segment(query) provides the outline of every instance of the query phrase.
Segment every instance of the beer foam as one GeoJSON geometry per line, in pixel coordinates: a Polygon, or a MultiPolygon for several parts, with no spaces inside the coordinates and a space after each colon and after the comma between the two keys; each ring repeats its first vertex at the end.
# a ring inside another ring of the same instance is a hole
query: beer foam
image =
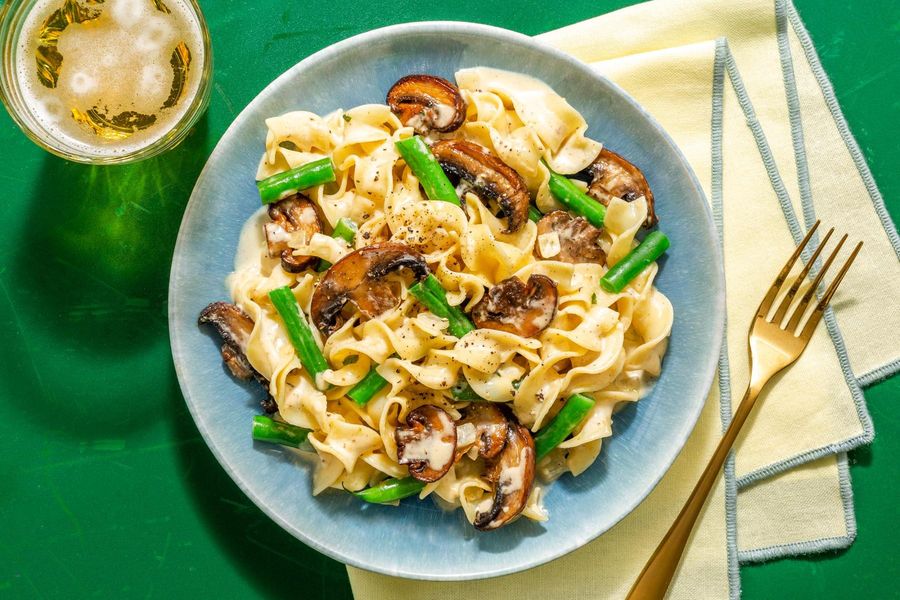
{"type": "Polygon", "coordinates": [[[164,0],[169,14],[157,10],[154,0],[107,0],[102,4],[82,5],[92,10],[103,11],[98,19],[69,24],[59,37],[58,50],[63,58],[56,87],[52,89],[45,87],[38,77],[35,55],[40,27],[52,13],[63,6],[65,0],[39,0],[32,8],[21,31],[15,57],[18,83],[25,103],[34,118],[49,136],[80,153],[101,157],[128,154],[149,146],[170,132],[186,113],[198,91],[206,59],[201,28],[186,0],[164,0]],[[120,139],[106,139],[74,120],[73,109],[84,114],[93,107],[108,116],[122,113],[156,115],[154,124],[120,139]],[[181,41],[190,50],[191,60],[181,100],[171,108],[161,108],[170,94],[173,78],[172,53],[181,41]]]}

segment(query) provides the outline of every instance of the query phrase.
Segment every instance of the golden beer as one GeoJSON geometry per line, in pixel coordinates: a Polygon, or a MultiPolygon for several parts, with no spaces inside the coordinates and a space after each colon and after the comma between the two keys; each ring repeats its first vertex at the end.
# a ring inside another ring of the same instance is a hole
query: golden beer
{"type": "Polygon", "coordinates": [[[123,162],[151,156],[176,144],[201,114],[208,99],[210,62],[208,35],[201,14],[193,0],[36,0],[14,3],[4,9],[2,28],[4,68],[2,92],[10,112],[25,132],[44,147],[67,158],[89,162],[123,162]]]}

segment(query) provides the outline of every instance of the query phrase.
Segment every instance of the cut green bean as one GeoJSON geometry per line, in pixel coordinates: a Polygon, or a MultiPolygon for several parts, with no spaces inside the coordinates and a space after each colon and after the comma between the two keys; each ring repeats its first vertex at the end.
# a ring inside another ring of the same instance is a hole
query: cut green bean
{"type": "MultiPolygon", "coordinates": [[[[345,240],[348,244],[353,245],[358,228],[354,221],[346,217],[343,217],[339,219],[332,233],[332,238],[339,238],[345,240]]],[[[323,272],[330,268],[333,264],[324,259],[320,259],[319,264],[317,268],[317,272],[323,272]]]]}
{"type": "Polygon", "coordinates": [[[461,401],[479,401],[484,400],[471,387],[466,378],[461,374],[456,384],[450,388],[451,394],[454,399],[461,401]]]}
{"type": "Polygon", "coordinates": [[[309,325],[301,314],[299,306],[290,287],[286,286],[269,292],[269,297],[280,315],[291,342],[303,366],[312,377],[314,385],[320,389],[326,389],[325,383],[320,388],[319,375],[329,368],[328,362],[315,340],[309,325]]]}
{"type": "Polygon", "coordinates": [[[548,169],[550,174],[548,186],[552,195],[571,212],[584,218],[597,228],[601,228],[605,219],[606,209],[601,203],[589,196],[579,188],[569,179],[548,169]]]}
{"type": "Polygon", "coordinates": [[[595,404],[595,400],[580,394],[575,394],[568,399],[566,403],[556,416],[534,436],[536,460],[540,460],[567,438],[570,434],[584,419],[595,404]]]}
{"type": "Polygon", "coordinates": [[[352,493],[366,502],[382,504],[391,502],[417,494],[425,487],[424,483],[411,477],[407,477],[402,479],[391,478],[383,481],[377,485],[352,493]]]}
{"type": "Polygon", "coordinates": [[[543,214],[533,205],[529,205],[528,213],[528,217],[531,221],[536,222],[542,218],[543,214]]]}
{"type": "Polygon", "coordinates": [[[411,286],[409,290],[414,296],[434,314],[449,321],[448,329],[453,336],[462,337],[467,333],[475,329],[474,325],[465,313],[458,307],[450,305],[446,298],[446,292],[438,280],[433,274],[429,274],[426,279],[411,286]]]}
{"type": "Polygon", "coordinates": [[[330,157],[324,158],[294,168],[282,173],[273,175],[257,183],[262,203],[266,204],[275,202],[299,191],[313,187],[321,184],[335,181],[336,177],[330,157]]]}
{"type": "Polygon", "coordinates": [[[602,289],[610,293],[619,293],[630,282],[636,277],[649,265],[660,257],[670,246],[670,240],[661,231],[654,231],[646,236],[644,240],[604,274],[599,283],[602,289]]]}
{"type": "Polygon", "coordinates": [[[449,202],[459,206],[461,205],[455,188],[425,142],[418,135],[395,143],[396,148],[419,181],[430,200],[439,200],[449,202]]]}
{"type": "Polygon", "coordinates": [[[382,377],[378,373],[374,365],[363,379],[358,382],[346,395],[359,405],[362,406],[368,403],[388,382],[382,377]]]}
{"type": "Polygon", "coordinates": [[[272,418],[265,416],[258,415],[253,417],[252,434],[253,439],[259,441],[283,445],[298,448],[305,442],[309,433],[309,430],[283,422],[273,420],[272,418]]]}
{"type": "Polygon", "coordinates": [[[358,228],[355,222],[346,217],[341,217],[334,228],[334,229],[331,237],[343,239],[349,244],[353,245],[358,228]]]}

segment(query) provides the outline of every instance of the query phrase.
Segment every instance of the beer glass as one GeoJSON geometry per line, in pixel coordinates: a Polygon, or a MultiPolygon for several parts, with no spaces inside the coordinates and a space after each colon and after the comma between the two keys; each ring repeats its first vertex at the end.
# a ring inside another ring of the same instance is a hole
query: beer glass
{"type": "Polygon", "coordinates": [[[9,0],[0,10],[0,43],[2,47],[2,70],[0,74],[0,96],[17,125],[39,146],[68,160],[96,164],[128,163],[160,154],[179,143],[205,110],[209,100],[212,59],[208,30],[196,0],[9,0]]]}

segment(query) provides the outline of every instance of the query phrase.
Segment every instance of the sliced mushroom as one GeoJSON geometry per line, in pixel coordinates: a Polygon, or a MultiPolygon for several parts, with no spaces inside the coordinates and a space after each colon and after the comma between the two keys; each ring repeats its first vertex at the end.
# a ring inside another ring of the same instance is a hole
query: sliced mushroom
{"type": "Polygon", "coordinates": [[[507,219],[506,233],[516,232],[527,222],[530,199],[526,184],[521,176],[513,169],[480,145],[466,141],[441,140],[432,145],[431,150],[445,171],[468,182],[472,187],[472,191],[485,203],[496,202],[499,207],[498,217],[507,219]]]}
{"type": "Polygon", "coordinates": [[[572,263],[599,263],[605,261],[605,254],[599,245],[601,230],[595,227],[583,218],[574,216],[566,211],[555,210],[542,217],[537,224],[538,243],[536,247],[536,254],[543,259],[549,259],[572,263]],[[558,241],[558,253],[551,256],[543,254],[541,243],[541,236],[555,234],[558,241]]]}
{"type": "Polygon", "coordinates": [[[493,486],[493,497],[488,507],[487,502],[477,507],[473,525],[480,530],[493,530],[505,525],[519,515],[525,507],[531,493],[535,471],[535,448],[531,433],[517,422],[511,421],[507,433],[506,443],[499,455],[491,461],[487,475],[493,486]]]}
{"type": "MultiPolygon", "coordinates": [[[[199,325],[208,323],[214,326],[223,341],[220,351],[223,359],[230,372],[237,378],[243,380],[254,379],[262,385],[264,389],[268,390],[269,381],[251,366],[246,356],[246,351],[250,335],[254,326],[253,320],[241,309],[236,305],[225,302],[214,302],[201,311],[199,318],[199,325]]],[[[260,402],[266,413],[273,413],[278,409],[274,399],[267,393],[266,397],[260,402]]]]}
{"type": "Polygon", "coordinates": [[[509,422],[505,413],[497,404],[489,402],[474,402],[466,408],[464,418],[457,424],[458,430],[470,424],[474,427],[473,441],[465,448],[456,447],[458,456],[472,448],[477,447],[479,455],[485,458],[492,458],[501,452],[506,443],[509,426],[509,422]]]}
{"type": "Polygon", "coordinates": [[[431,131],[448,132],[458,129],[463,123],[466,116],[467,106],[457,86],[442,78],[425,74],[416,74],[403,77],[392,86],[387,95],[387,103],[403,124],[414,128],[417,133],[425,135],[431,131]]]}
{"type": "Polygon", "coordinates": [[[640,169],[618,154],[604,147],[595,160],[588,168],[592,176],[592,180],[588,188],[587,193],[601,202],[604,206],[608,205],[612,197],[621,198],[629,203],[641,196],[645,197],[648,211],[644,226],[650,228],[658,222],[654,209],[654,198],[649,185],[640,169]]]}
{"type": "Polygon", "coordinates": [[[312,266],[319,259],[314,256],[295,256],[289,242],[293,233],[302,232],[308,241],[314,233],[322,232],[322,226],[314,205],[308,198],[300,194],[296,194],[271,205],[268,210],[268,214],[272,221],[265,224],[265,232],[269,257],[273,258],[280,257],[282,266],[287,271],[294,273],[300,272],[312,266]]]}
{"type": "Polygon", "coordinates": [[[525,337],[535,336],[548,326],[555,315],[558,295],[555,283],[547,276],[532,273],[526,284],[516,277],[511,277],[493,286],[470,312],[476,327],[505,331],[525,337]]]}
{"type": "Polygon", "coordinates": [[[388,274],[405,268],[411,271],[416,280],[423,280],[430,272],[423,256],[406,245],[394,242],[381,242],[349,253],[328,269],[312,296],[310,311],[311,319],[322,333],[327,336],[334,332],[344,321],[343,310],[348,301],[367,318],[372,318],[396,306],[399,301],[386,278],[388,274]]]}
{"type": "Polygon", "coordinates": [[[423,482],[433,482],[445,475],[454,463],[457,440],[456,426],[447,412],[435,405],[423,405],[409,412],[406,418],[406,425],[397,427],[395,431],[395,440],[397,444],[398,462],[403,465],[408,465],[409,472],[412,477],[423,482]]]}

